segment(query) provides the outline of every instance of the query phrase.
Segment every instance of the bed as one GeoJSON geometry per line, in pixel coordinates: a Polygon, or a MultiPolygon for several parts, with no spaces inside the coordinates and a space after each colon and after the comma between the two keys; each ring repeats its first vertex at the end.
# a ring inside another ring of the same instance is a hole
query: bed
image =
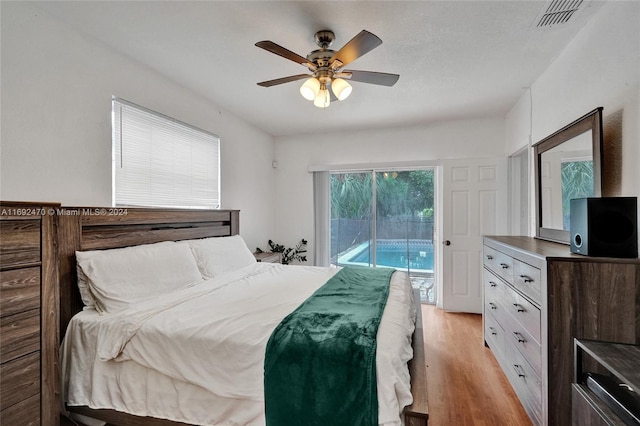
{"type": "MultiPolygon", "coordinates": [[[[76,251],[83,252],[145,245],[166,242],[237,236],[239,232],[239,211],[230,210],[110,209],[67,207],[58,218],[58,241],[60,288],[61,342],[67,332],[71,337],[65,340],[61,351],[67,355],[60,360],[63,373],[63,397],[72,402],[66,405],[65,410],[105,421],[114,425],[162,425],[193,424],[212,420],[191,419],[192,413],[175,413],[188,406],[188,411],[209,411],[225,421],[219,424],[262,424],[260,404],[238,402],[231,390],[216,393],[218,383],[214,385],[206,378],[191,380],[176,380],[173,373],[159,372],[130,358],[132,353],[144,352],[147,343],[138,343],[137,350],[133,340],[123,362],[103,362],[81,361],[95,359],[97,351],[110,349],[98,349],[96,321],[101,316],[92,309],[83,310],[84,304],[78,290],[76,251]],[[131,401],[139,399],[141,395],[150,396],[139,406],[132,408],[131,401]],[[78,389],[91,389],[92,394],[82,396],[78,389]],[[84,341],[85,345],[73,348],[72,341],[84,341]],[[234,417],[234,412],[243,412],[245,417],[234,417]],[[69,385],[70,375],[78,383],[69,385]],[[149,413],[155,413],[162,418],[148,417],[149,413]],[[129,383],[122,383],[125,379],[134,377],[129,383]],[[105,391],[98,389],[106,383],[105,391]],[[83,375],[78,371],[92,371],[83,375]],[[95,365],[102,365],[96,372],[95,365]],[[157,391],[164,388],[172,391],[157,391]]],[[[426,395],[426,377],[420,313],[418,308],[417,326],[413,338],[413,357],[408,366],[411,377],[410,388],[412,403],[403,410],[404,424],[414,426],[427,424],[428,410],[426,395]]],[[[252,288],[251,292],[260,291],[267,277],[300,271],[315,278],[316,283],[303,290],[300,286],[291,286],[288,290],[300,289],[298,297],[303,299],[320,284],[337,272],[328,268],[296,267],[260,263],[246,266],[249,272],[223,274],[229,282],[241,281],[252,288]],[[247,281],[246,274],[257,278],[258,284],[247,281]]],[[[236,288],[218,280],[214,293],[236,288]]],[[[291,283],[299,278],[292,276],[281,281],[291,283]]],[[[193,303],[205,303],[201,296],[196,296],[193,303]]],[[[403,279],[395,274],[391,279],[399,282],[403,279]]],[[[263,299],[269,294],[265,293],[255,299],[263,299]]],[[[157,319],[159,325],[168,319],[157,319]]],[[[385,410],[383,401],[380,410],[381,414],[385,410]]],[[[297,304],[299,300],[294,298],[290,303],[297,304]]],[[[116,350],[115,357],[123,354],[116,350]]],[[[195,374],[182,371],[178,374],[195,374]]]]}

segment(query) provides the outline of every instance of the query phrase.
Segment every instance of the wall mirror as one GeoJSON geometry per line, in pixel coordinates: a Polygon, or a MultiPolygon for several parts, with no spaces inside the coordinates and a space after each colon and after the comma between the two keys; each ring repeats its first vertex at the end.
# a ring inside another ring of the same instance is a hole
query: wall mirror
{"type": "Polygon", "coordinates": [[[534,145],[534,159],[536,210],[536,238],[569,244],[570,216],[569,205],[572,198],[597,197],[601,195],[602,155],[602,107],[599,107],[549,136],[534,145]]]}

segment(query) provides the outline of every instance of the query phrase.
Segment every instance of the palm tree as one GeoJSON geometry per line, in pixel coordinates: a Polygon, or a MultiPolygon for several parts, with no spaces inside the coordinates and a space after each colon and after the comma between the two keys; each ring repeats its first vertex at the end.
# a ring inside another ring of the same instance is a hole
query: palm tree
{"type": "Polygon", "coordinates": [[[589,160],[585,161],[575,161],[563,162],[561,168],[562,194],[563,216],[564,229],[569,230],[570,200],[578,198],[592,197],[594,193],[593,162],[594,161],[589,160]]]}

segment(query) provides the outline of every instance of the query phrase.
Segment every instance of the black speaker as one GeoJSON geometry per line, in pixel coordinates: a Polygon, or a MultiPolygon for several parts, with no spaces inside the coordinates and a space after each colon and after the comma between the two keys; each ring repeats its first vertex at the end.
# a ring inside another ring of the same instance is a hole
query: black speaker
{"type": "Polygon", "coordinates": [[[638,258],[637,203],[637,197],[603,197],[601,198],[589,198],[571,199],[570,204],[570,246],[571,252],[590,256],[625,258],[638,258]]]}

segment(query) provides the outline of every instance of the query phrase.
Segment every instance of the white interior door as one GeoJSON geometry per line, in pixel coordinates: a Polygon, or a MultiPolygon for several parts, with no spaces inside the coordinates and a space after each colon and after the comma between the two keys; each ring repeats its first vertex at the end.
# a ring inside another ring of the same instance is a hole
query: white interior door
{"type": "Polygon", "coordinates": [[[442,207],[442,285],[441,298],[438,304],[447,311],[482,313],[481,269],[482,265],[482,236],[506,234],[508,230],[507,197],[508,192],[507,158],[447,160],[443,162],[442,207]]]}

